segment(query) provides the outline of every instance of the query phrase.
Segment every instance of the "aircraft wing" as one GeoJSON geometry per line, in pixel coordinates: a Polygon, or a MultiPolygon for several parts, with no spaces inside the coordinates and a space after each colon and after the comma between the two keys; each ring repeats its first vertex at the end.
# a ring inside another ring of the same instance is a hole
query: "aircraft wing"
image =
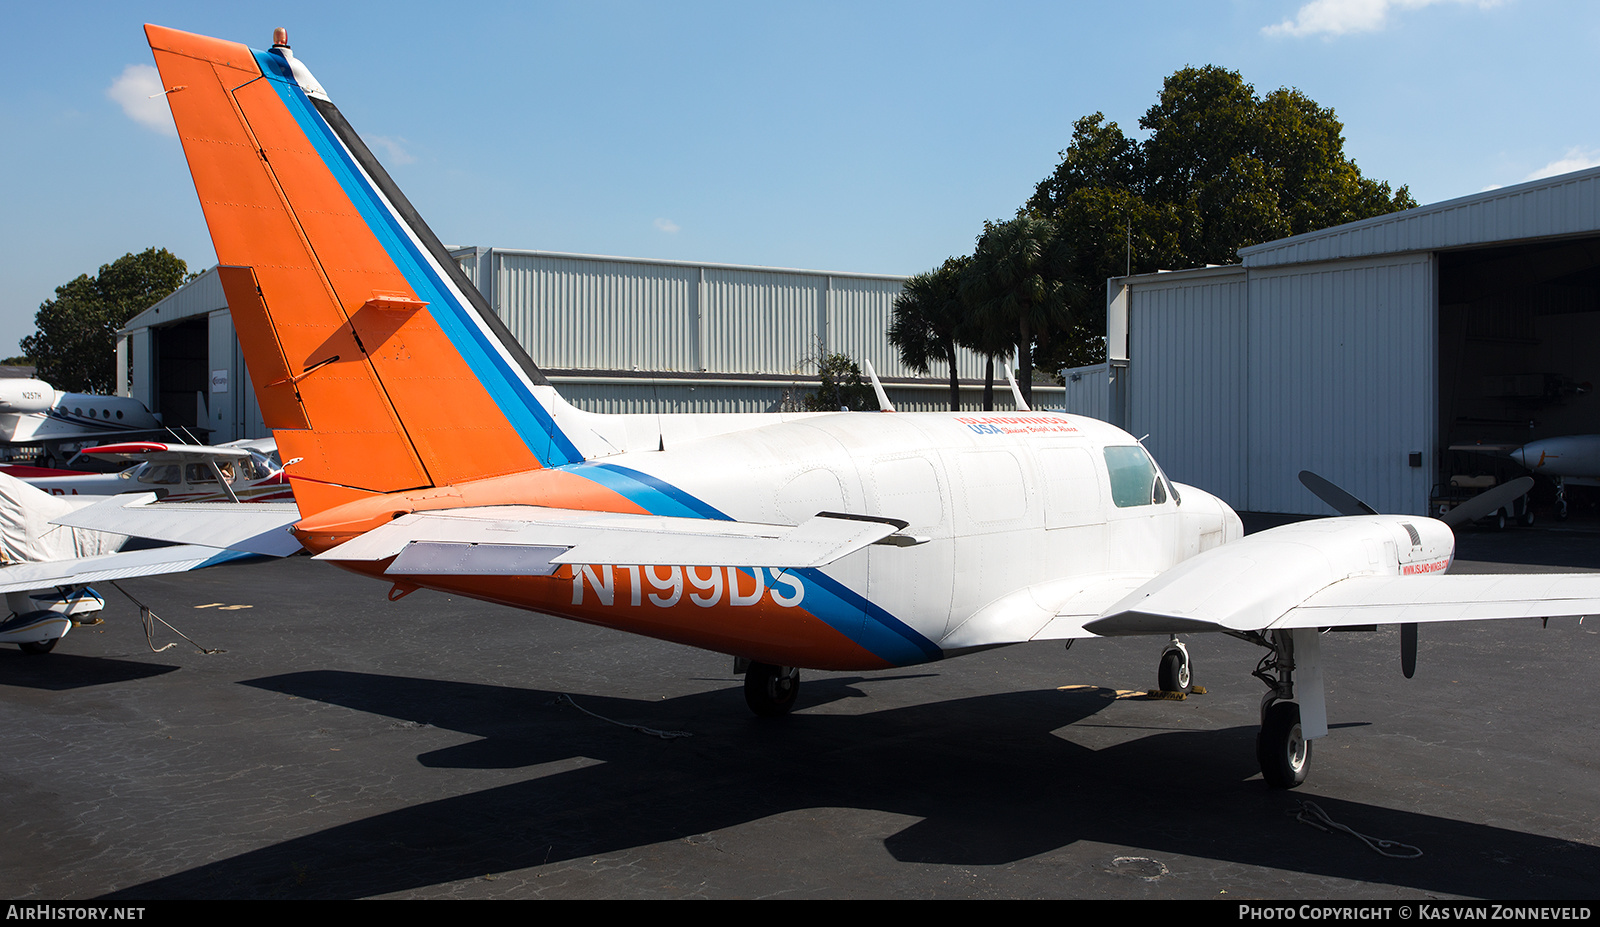
{"type": "Polygon", "coordinates": [[[897,533],[906,526],[904,522],[824,512],[796,526],[523,506],[497,506],[408,514],[319,555],[318,559],[375,561],[396,557],[386,572],[395,575],[459,574],[474,575],[549,575],[563,564],[676,565],[794,568],[821,566],[874,543],[910,545],[921,539],[897,533]]]}
{"type": "Polygon", "coordinates": [[[19,563],[0,566],[0,593],[37,590],[51,587],[113,581],[134,577],[187,571],[250,555],[198,545],[179,545],[170,547],[113,553],[69,560],[19,563]]]}
{"type": "Polygon", "coordinates": [[[1108,636],[1216,631],[1258,631],[1513,618],[1600,615],[1600,573],[1446,574],[1447,559],[1415,565],[1413,576],[1374,568],[1386,523],[1405,524],[1393,515],[1368,518],[1326,519],[1266,531],[1188,559],[1138,588],[1082,627],[1091,634],[1108,636]]]}
{"type": "Polygon", "coordinates": [[[136,461],[148,461],[164,463],[216,461],[220,463],[250,457],[250,452],[241,447],[193,445],[176,444],[163,442],[136,441],[95,446],[82,449],[80,453],[88,455],[136,461]]]}
{"type": "Polygon", "coordinates": [[[1103,617],[1108,609],[1160,574],[1130,571],[1079,575],[1032,585],[1001,597],[978,610],[954,628],[938,644],[946,653],[1029,640],[1057,640],[1095,636],[1084,630],[1085,623],[1103,617]]]}
{"type": "Polygon", "coordinates": [[[301,517],[294,503],[155,503],[155,494],[140,493],[114,496],[57,517],[51,523],[127,535],[271,556],[287,556],[301,550],[300,544],[286,529],[301,517]]]}

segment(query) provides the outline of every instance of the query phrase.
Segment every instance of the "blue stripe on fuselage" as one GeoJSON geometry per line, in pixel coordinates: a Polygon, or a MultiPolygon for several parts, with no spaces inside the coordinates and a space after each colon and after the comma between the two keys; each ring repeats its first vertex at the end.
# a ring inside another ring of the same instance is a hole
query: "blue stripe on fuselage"
{"type": "MultiPolygon", "coordinates": [[[[912,665],[942,658],[942,651],[932,642],[860,594],[816,568],[788,570],[805,586],[804,609],[866,650],[894,665],[912,665]]],[[[562,468],[563,472],[579,475],[616,492],[654,515],[732,520],[728,515],[677,487],[646,473],[612,464],[592,462],[562,468]]]]}

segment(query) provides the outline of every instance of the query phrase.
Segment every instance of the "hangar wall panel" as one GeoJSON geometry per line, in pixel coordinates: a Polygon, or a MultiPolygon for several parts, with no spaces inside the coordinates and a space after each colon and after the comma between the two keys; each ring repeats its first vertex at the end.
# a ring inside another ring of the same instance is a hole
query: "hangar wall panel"
{"type": "Polygon", "coordinates": [[[1237,273],[1208,277],[1196,283],[1140,286],[1131,293],[1128,312],[1129,378],[1129,430],[1134,436],[1149,435],[1143,442],[1171,479],[1204,489],[1238,508],[1247,508],[1248,488],[1244,449],[1247,424],[1248,354],[1247,341],[1248,293],[1245,273],[1242,267],[1237,273]]]}
{"type": "Polygon", "coordinates": [[[1254,511],[1327,514],[1327,509],[1297,482],[1298,470],[1312,469],[1384,512],[1425,514],[1435,460],[1437,353],[1436,273],[1431,255],[1408,255],[1384,260],[1303,266],[1280,272],[1253,272],[1249,279],[1249,346],[1248,491],[1244,507],[1254,511]],[[1424,465],[1412,468],[1407,456],[1421,451],[1424,465]]]}
{"type": "Polygon", "coordinates": [[[1110,382],[1111,372],[1109,362],[1074,368],[1065,368],[1061,372],[1065,382],[1062,410],[1068,413],[1082,415],[1102,421],[1111,421],[1110,398],[1110,382]]]}
{"type": "Polygon", "coordinates": [[[684,371],[697,370],[695,337],[696,281],[693,269],[680,266],[577,259],[494,252],[493,280],[485,295],[537,365],[558,368],[684,371]]]}
{"type": "Polygon", "coordinates": [[[721,373],[783,373],[817,369],[815,363],[826,342],[826,309],[829,280],[824,276],[796,275],[782,280],[767,272],[708,268],[705,272],[705,322],[708,351],[705,370],[721,373]]]}
{"type": "MultiPolygon", "coordinates": [[[[902,364],[883,336],[905,279],[900,277],[463,247],[451,253],[540,367],[555,369],[664,371],[681,373],[762,374],[814,373],[821,353],[845,353],[858,361],[870,359],[881,377],[921,377],[902,364]]],[[[958,349],[958,370],[962,379],[982,378],[985,361],[974,352],[958,349]]]]}

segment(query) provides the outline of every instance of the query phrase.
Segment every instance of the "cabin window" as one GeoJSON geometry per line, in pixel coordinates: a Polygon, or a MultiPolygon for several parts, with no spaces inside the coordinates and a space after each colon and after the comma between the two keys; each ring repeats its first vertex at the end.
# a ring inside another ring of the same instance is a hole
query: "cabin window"
{"type": "Polygon", "coordinates": [[[1167,496],[1164,488],[1158,477],[1153,463],[1143,449],[1137,446],[1113,446],[1104,448],[1113,501],[1117,507],[1129,507],[1165,503],[1167,496]]]}
{"type": "Polygon", "coordinates": [[[176,484],[180,482],[180,474],[178,465],[174,464],[146,465],[138,476],[138,482],[165,485],[176,484]]]}

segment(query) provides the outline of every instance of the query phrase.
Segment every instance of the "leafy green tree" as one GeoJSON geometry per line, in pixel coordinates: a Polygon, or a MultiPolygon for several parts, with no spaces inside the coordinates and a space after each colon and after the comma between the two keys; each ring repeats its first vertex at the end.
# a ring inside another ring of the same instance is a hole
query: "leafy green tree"
{"type": "Polygon", "coordinates": [[[164,249],[150,248],[136,255],[130,253],[102,267],[94,278],[84,275],[56,288],[56,299],[42,302],[36,315],[37,332],[22,339],[20,348],[34,362],[37,377],[64,391],[108,394],[115,388],[115,334],[132,317],[175,290],[186,278],[186,263],[164,249]]]}
{"type": "Polygon", "coordinates": [[[842,410],[857,411],[876,410],[878,406],[875,393],[870,385],[862,380],[860,368],[848,355],[835,353],[825,355],[818,361],[820,380],[819,390],[815,393],[806,395],[803,401],[805,411],[835,411],[842,410]]]}
{"type": "Polygon", "coordinates": [[[1025,214],[1006,223],[987,223],[960,284],[963,298],[985,327],[1012,332],[1017,349],[1019,386],[1025,400],[1031,404],[1034,339],[1049,340],[1051,333],[1071,325],[1070,302],[1080,285],[1071,274],[1073,260],[1069,246],[1058,234],[1053,221],[1025,214]]]}
{"type": "Polygon", "coordinates": [[[970,258],[953,258],[945,261],[939,268],[910,278],[895,301],[888,336],[890,343],[896,348],[903,363],[922,374],[930,375],[935,364],[944,364],[948,377],[950,410],[960,410],[959,385],[956,352],[958,331],[966,314],[966,306],[960,296],[960,277],[970,258]]]}
{"type": "MultiPolygon", "coordinates": [[[[1082,284],[1071,301],[1073,325],[1085,330],[1104,313],[1104,280],[1122,274],[1236,262],[1239,248],[1416,206],[1407,188],[1365,178],[1344,152],[1343,127],[1332,109],[1322,107],[1296,89],[1280,89],[1260,98],[1238,72],[1209,66],[1181,69],[1166,79],[1158,100],[1139,121],[1149,134],[1142,142],[1127,136],[1098,112],[1074,122],[1072,140],[1054,171],[1040,182],[1024,211],[1053,220],[1073,256],[1073,275],[1082,284]]],[[[1103,359],[1103,346],[1086,345],[1069,331],[1055,329],[1041,366],[1099,352],[1082,364],[1103,359]]]]}

